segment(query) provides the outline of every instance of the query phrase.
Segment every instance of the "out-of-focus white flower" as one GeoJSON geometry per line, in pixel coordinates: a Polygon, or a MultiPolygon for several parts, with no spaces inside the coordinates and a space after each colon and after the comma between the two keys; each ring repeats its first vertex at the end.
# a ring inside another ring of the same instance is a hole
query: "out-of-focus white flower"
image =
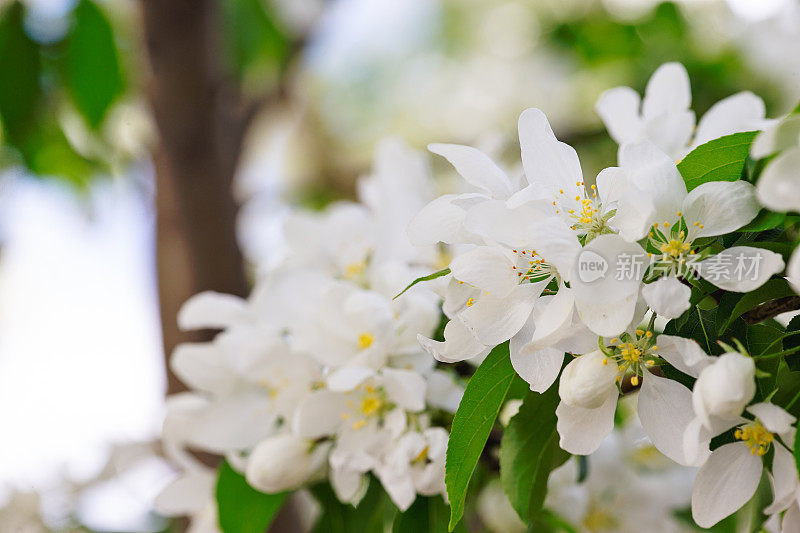
{"type": "Polygon", "coordinates": [[[762,99],[749,92],[741,92],[721,100],[709,109],[695,129],[695,115],[691,108],[691,91],[689,78],[685,68],[679,63],[665,63],[654,72],[647,85],[644,98],[640,98],[639,93],[628,87],[617,87],[602,93],[596,105],[596,110],[603,120],[612,138],[620,145],[637,142],[647,139],[654,143],[674,160],[680,160],[694,148],[711,140],[736,132],[759,130],[765,116],[765,108],[762,99]]]}
{"type": "Polygon", "coordinates": [[[330,444],[326,443],[317,444],[307,439],[299,438],[290,434],[280,434],[263,440],[257,444],[248,457],[245,475],[249,484],[255,488],[267,493],[274,493],[297,489],[323,472],[327,461],[327,455],[330,444]]]}
{"type": "Polygon", "coordinates": [[[445,468],[445,455],[449,434],[442,428],[428,428],[421,432],[408,432],[400,438],[376,469],[377,474],[388,494],[401,511],[405,511],[413,502],[417,494],[429,496],[441,494],[445,494],[444,476],[445,468]]]}
{"type": "Polygon", "coordinates": [[[494,533],[523,533],[529,528],[522,522],[506,496],[505,492],[499,479],[495,479],[486,484],[478,497],[477,509],[482,522],[494,533]]]}

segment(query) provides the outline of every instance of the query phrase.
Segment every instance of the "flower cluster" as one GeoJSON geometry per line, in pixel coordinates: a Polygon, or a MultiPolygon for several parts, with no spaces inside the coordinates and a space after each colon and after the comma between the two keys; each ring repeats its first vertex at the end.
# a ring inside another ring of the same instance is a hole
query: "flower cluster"
{"type": "MultiPolygon", "coordinates": [[[[501,443],[500,466],[503,487],[519,516],[528,522],[546,499],[530,493],[551,484],[551,503],[581,461],[568,456],[589,456],[615,440],[615,424],[633,392],[644,445],[685,468],[699,468],[691,495],[692,518],[707,528],[742,508],[758,491],[765,473],[771,484],[772,503],[763,509],[774,529],[792,530],[800,520],[800,481],[793,455],[799,386],[792,374],[797,343],[783,345],[800,327],[780,325],[771,312],[800,288],[800,252],[795,252],[800,208],[800,114],[767,122],[762,100],[748,92],[736,94],[714,105],[695,126],[688,75],[680,64],[668,63],[654,73],[642,98],[630,88],[614,88],[602,94],[595,108],[618,146],[618,165],[602,170],[593,180],[584,175],[576,150],[557,139],[544,113],[535,107],[522,112],[518,125],[523,173],[507,171],[475,147],[433,143],[428,150],[446,159],[465,181],[457,192],[436,196],[423,156],[392,140],[379,145],[372,174],[359,182],[360,203],[337,203],[320,213],[295,211],[284,224],[285,256],[255,286],[248,300],[207,292],[187,302],[178,319],[184,329],[222,329],[212,342],[181,345],[172,356],[172,369],[193,391],[172,397],[164,430],[165,449],[187,472],[162,498],[162,507],[207,517],[213,475],[199,466],[189,449],[220,453],[254,488],[267,493],[289,491],[321,481],[330,482],[339,501],[357,504],[374,476],[402,513],[419,497],[441,495],[454,502],[449,527],[460,519],[470,477],[483,457],[481,450],[506,399],[521,405],[501,443]],[[478,368],[464,390],[446,364],[464,361],[478,368]],[[516,480],[504,469],[519,462],[545,478],[516,480]],[[532,392],[508,396],[514,381],[526,382],[532,392]],[[203,494],[191,503],[170,495],[203,494]],[[793,380],[787,398],[780,381],[793,380]]],[[[621,521],[595,509],[590,489],[616,482],[598,461],[578,523],[612,531],[621,521]]],[[[648,505],[626,502],[633,529],[670,522],[680,496],[648,505]]],[[[627,484],[634,493],[654,492],[640,479],[627,484]]]]}
{"type": "Polygon", "coordinates": [[[417,276],[435,266],[440,254],[435,247],[415,248],[408,241],[404,230],[412,215],[433,197],[433,186],[423,157],[397,141],[386,141],[377,152],[374,172],[358,184],[363,203],[336,203],[323,212],[294,212],[285,223],[285,256],[269,274],[257,282],[248,300],[212,292],[200,293],[185,304],[177,318],[182,329],[222,329],[211,342],[182,344],[171,357],[171,368],[193,390],[171,397],[164,429],[165,447],[187,473],[162,495],[161,509],[185,513],[187,506],[173,500],[194,491],[205,495],[197,510],[207,503],[214,477],[200,467],[188,449],[224,455],[254,488],[270,494],[290,490],[327,478],[341,502],[357,502],[364,495],[370,473],[377,477],[398,508],[407,509],[418,495],[444,494],[444,456],[449,432],[433,423],[438,412],[456,411],[462,390],[451,373],[434,369],[434,361],[418,346],[417,334],[432,335],[440,322],[437,297],[428,288],[416,287],[397,300],[392,298],[417,276]],[[186,490],[193,483],[206,489],[186,490]]]}
{"type": "MultiPolygon", "coordinates": [[[[441,342],[420,334],[420,343],[439,361],[452,362],[479,357],[508,340],[513,368],[537,393],[546,391],[558,380],[557,429],[562,449],[577,455],[590,455],[613,430],[619,396],[638,390],[638,415],[650,440],[663,454],[682,465],[701,467],[692,494],[693,519],[706,528],[737,510],[753,496],[761,478],[763,457],[771,453],[775,503],[766,510],[772,514],[797,504],[798,479],[792,456],[795,418],[766,398],[756,403],[756,365],[745,346],[724,346],[724,355],[711,355],[687,335],[664,333],[667,320],[676,326],[701,299],[724,293],[747,293],[757,290],[786,266],[780,253],[725,237],[752,223],[763,206],[782,211],[800,211],[799,120],[793,115],[773,126],[765,123],[763,101],[749,93],[736,94],[711,107],[695,130],[688,76],[680,63],[661,66],[652,77],[642,100],[632,88],[613,88],[602,95],[596,108],[619,147],[618,165],[599,172],[593,185],[587,185],[576,151],[556,138],[542,110],[528,109],[519,117],[519,139],[524,177],[512,177],[480,151],[464,146],[433,144],[429,150],[446,158],[470,186],[468,191],[435,199],[412,220],[408,232],[416,244],[448,243],[456,252],[449,266],[443,309],[449,319],[441,342]],[[757,188],[744,178],[691,182],[683,177],[675,162],[706,142],[738,132],[747,132],[768,126],[753,148],[757,157],[792,147],[767,164],[757,188]],[[730,434],[729,443],[711,448],[711,438],[730,434]],[[642,269],[627,270],[632,258],[641,260],[642,269]]],[[[800,278],[800,254],[796,254],[788,273],[795,285],[800,278]]]]}

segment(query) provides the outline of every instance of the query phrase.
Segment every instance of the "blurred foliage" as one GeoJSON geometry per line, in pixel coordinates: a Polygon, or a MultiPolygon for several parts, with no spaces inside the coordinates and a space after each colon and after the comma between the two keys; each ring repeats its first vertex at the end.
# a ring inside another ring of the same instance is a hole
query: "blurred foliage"
{"type": "Polygon", "coordinates": [[[22,165],[36,175],[59,177],[83,189],[95,173],[109,169],[109,159],[78,148],[70,139],[64,126],[65,118],[71,111],[81,117],[94,142],[102,142],[102,137],[97,133],[113,104],[125,89],[118,51],[111,24],[99,6],[91,0],[80,0],[72,12],[69,30],[58,40],[44,43],[34,40],[26,30],[26,7],[18,0],[8,5],[0,15],[0,65],[13,75],[5,76],[0,88],[0,119],[2,123],[3,145],[0,149],[0,167],[22,165]]]}
{"type": "Polygon", "coordinates": [[[556,24],[549,36],[554,46],[577,59],[579,68],[594,68],[610,65],[629,75],[634,88],[641,90],[657,67],[666,62],[679,61],[687,68],[693,89],[693,107],[699,116],[718,100],[745,89],[750,90],[763,97],[768,105],[778,99],[775,87],[753,74],[737,51],[728,47],[712,52],[692,38],[691,22],[674,3],[667,2],[659,5],[647,16],[633,23],[617,21],[599,6],[578,19],[556,24]]]}

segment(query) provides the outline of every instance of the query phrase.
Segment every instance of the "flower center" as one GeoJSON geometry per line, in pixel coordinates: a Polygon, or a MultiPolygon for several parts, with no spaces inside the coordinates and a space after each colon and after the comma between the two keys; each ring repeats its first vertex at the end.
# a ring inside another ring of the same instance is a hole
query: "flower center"
{"type": "Polygon", "coordinates": [[[366,261],[362,261],[350,263],[345,267],[344,277],[347,279],[352,279],[357,277],[363,273],[366,268],[366,261]]]}
{"type": "Polygon", "coordinates": [[[358,343],[360,349],[364,349],[369,348],[372,344],[374,340],[374,335],[367,333],[363,333],[359,336],[358,343]]]}
{"type": "Polygon", "coordinates": [[[516,264],[511,267],[517,274],[520,279],[520,283],[527,282],[537,282],[557,274],[556,269],[549,264],[534,250],[519,250],[515,249],[511,251],[517,255],[517,259],[516,264]]]}
{"type": "Polygon", "coordinates": [[[610,360],[617,364],[619,372],[617,379],[618,383],[627,375],[631,375],[631,383],[634,387],[639,385],[639,377],[644,373],[644,367],[649,367],[655,364],[656,352],[658,348],[654,343],[652,331],[637,329],[634,337],[627,333],[622,334],[619,338],[614,338],[604,351],[607,357],[603,364],[610,360]]]}
{"type": "Polygon", "coordinates": [[[609,531],[616,530],[619,524],[613,514],[600,507],[596,502],[592,502],[588,511],[584,517],[583,522],[585,529],[592,532],[609,531]]]}
{"type": "Polygon", "coordinates": [[[774,435],[766,429],[760,421],[756,421],[745,424],[737,429],[734,434],[735,438],[744,442],[748,447],[753,455],[762,456],[767,453],[771,444],[774,439],[774,435]]]}

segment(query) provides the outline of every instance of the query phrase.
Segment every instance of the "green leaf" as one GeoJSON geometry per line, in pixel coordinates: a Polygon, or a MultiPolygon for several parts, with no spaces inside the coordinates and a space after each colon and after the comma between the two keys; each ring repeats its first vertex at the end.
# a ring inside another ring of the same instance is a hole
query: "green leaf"
{"type": "Polygon", "coordinates": [[[721,335],[730,325],[734,320],[746,312],[765,302],[784,297],[796,295],[785,279],[781,278],[776,278],[768,281],[756,290],[746,294],[738,301],[726,319],[720,317],[721,322],[718,326],[718,331],[721,335]]]}
{"type": "Polygon", "coordinates": [[[559,447],[559,438],[556,428],[557,419],[555,413],[559,400],[557,386],[552,386],[543,394],[530,391],[524,400],[519,412],[512,418],[503,435],[500,451],[500,471],[503,487],[513,507],[524,522],[531,523],[535,521],[542,509],[547,489],[547,482],[551,471],[565,462],[571,456],[559,447]]]}
{"type": "Polygon", "coordinates": [[[392,299],[396,299],[399,297],[412,287],[417,284],[421,282],[428,281],[442,277],[450,273],[450,269],[449,267],[433,273],[426,276],[420,277],[411,282],[411,283],[392,299]]]}
{"type": "MultiPolygon", "coordinates": [[[[799,315],[792,318],[786,328],[787,336],[783,343],[783,349],[793,349],[800,346],[800,324],[800,315],[799,315]]],[[[786,365],[787,363],[789,370],[796,371],[800,370],[800,356],[796,354],[785,357],[786,365]]]]}
{"type": "Polygon", "coordinates": [[[123,84],[118,54],[111,25],[99,7],[90,0],[80,0],[74,11],[74,25],[68,38],[65,59],[66,86],[77,108],[85,118],[90,126],[95,128],[100,125],[113,101],[122,92],[123,84]]]}
{"type": "Polygon", "coordinates": [[[29,38],[24,28],[24,6],[19,2],[14,2],[4,10],[0,19],[0,63],[4,73],[0,88],[0,117],[7,142],[18,144],[27,136],[27,132],[35,126],[35,116],[37,104],[42,96],[39,82],[41,63],[38,45],[29,38]]]}
{"type": "Polygon", "coordinates": [[[242,475],[235,471],[225,460],[220,467],[216,488],[216,495],[218,506],[218,519],[220,527],[223,533],[262,533],[266,531],[287,497],[287,493],[267,494],[258,491],[250,486],[242,475]]]}
{"type": "Polygon", "coordinates": [[[268,8],[269,4],[259,0],[224,0],[222,4],[224,11],[224,27],[232,66],[240,79],[250,78],[252,84],[258,81],[265,82],[267,77],[274,76],[283,65],[287,57],[289,49],[289,40],[287,35],[274,18],[268,8]]]}
{"type": "MultiPolygon", "coordinates": [[[[397,514],[392,529],[393,533],[439,533],[447,530],[450,512],[449,507],[440,496],[428,497],[419,496],[413,504],[405,512],[397,514]]],[[[460,524],[455,528],[459,533],[466,532],[466,527],[460,524]]]]}
{"type": "Polygon", "coordinates": [[[687,190],[689,191],[704,183],[711,181],[735,181],[741,178],[751,143],[758,132],[743,132],[722,137],[708,142],[697,147],[682,160],[677,166],[686,183],[687,190]]]}
{"type": "Polygon", "coordinates": [[[313,533],[385,533],[397,513],[397,509],[390,500],[377,479],[370,477],[368,487],[364,496],[356,506],[340,502],[327,481],[310,488],[312,493],[322,507],[322,511],[313,528],[313,533]]]}
{"type": "Polygon", "coordinates": [[[469,380],[454,418],[447,449],[445,482],[451,507],[449,530],[452,531],[463,515],[467,490],[469,483],[498,414],[515,379],[516,375],[509,358],[509,347],[507,342],[494,348],[469,380]]]}
{"type": "Polygon", "coordinates": [[[737,231],[743,232],[759,232],[775,228],[781,225],[786,218],[786,213],[777,213],[763,208],[756,217],[748,224],[737,231]]]}

